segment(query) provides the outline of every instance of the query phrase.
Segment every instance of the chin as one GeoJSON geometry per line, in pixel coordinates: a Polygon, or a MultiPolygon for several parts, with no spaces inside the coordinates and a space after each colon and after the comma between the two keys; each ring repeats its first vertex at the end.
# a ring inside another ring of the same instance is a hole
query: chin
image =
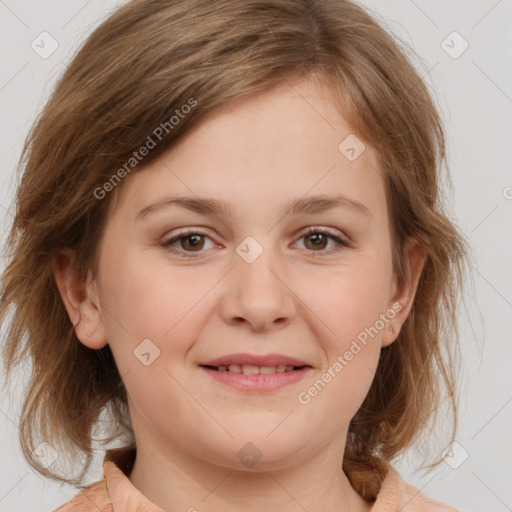
{"type": "Polygon", "coordinates": [[[222,453],[219,453],[219,445],[212,446],[211,451],[205,458],[208,462],[234,470],[252,472],[274,471],[288,467],[299,461],[298,453],[305,444],[300,442],[294,443],[291,442],[289,435],[277,436],[274,439],[255,436],[246,435],[238,437],[230,441],[228,445],[222,446],[222,453]]]}

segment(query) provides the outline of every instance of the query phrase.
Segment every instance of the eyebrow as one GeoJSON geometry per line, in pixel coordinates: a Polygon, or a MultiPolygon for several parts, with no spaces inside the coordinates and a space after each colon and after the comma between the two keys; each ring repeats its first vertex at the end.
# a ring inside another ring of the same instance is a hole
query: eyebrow
{"type": "MultiPolygon", "coordinates": [[[[305,213],[321,213],[334,208],[343,208],[362,215],[371,219],[372,214],[369,208],[361,202],[341,194],[335,195],[317,195],[304,197],[292,200],[286,204],[282,213],[283,215],[305,213]]],[[[136,220],[141,220],[155,212],[173,206],[179,206],[201,214],[217,216],[220,215],[229,216],[231,212],[231,206],[227,203],[211,198],[185,197],[168,197],[162,199],[143,208],[137,213],[136,220]]]]}

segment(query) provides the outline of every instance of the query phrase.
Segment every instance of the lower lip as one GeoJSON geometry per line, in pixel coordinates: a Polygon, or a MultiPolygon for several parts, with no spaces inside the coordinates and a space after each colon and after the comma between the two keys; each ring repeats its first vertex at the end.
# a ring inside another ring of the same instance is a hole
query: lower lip
{"type": "Polygon", "coordinates": [[[257,392],[267,392],[279,389],[286,385],[300,381],[313,368],[307,367],[296,370],[285,372],[270,374],[255,374],[251,375],[225,371],[219,371],[203,367],[199,367],[218,381],[234,388],[240,391],[257,392]]]}

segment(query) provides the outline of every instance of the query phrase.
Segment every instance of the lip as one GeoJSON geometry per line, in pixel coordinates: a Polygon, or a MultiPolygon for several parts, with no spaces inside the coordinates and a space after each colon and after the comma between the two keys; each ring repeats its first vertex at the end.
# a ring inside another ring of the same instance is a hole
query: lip
{"type": "Polygon", "coordinates": [[[242,353],[223,356],[219,358],[200,363],[199,364],[200,369],[209,375],[218,382],[231,387],[239,391],[260,393],[274,391],[286,386],[297,382],[303,379],[314,368],[306,362],[292,357],[279,354],[258,355],[242,353]],[[247,374],[224,371],[219,371],[211,367],[226,366],[230,365],[275,366],[292,366],[300,368],[279,373],[269,374],[247,374]]]}
{"type": "Polygon", "coordinates": [[[312,367],[307,362],[288,356],[277,354],[258,355],[243,353],[238,353],[236,354],[227,355],[216,359],[199,363],[200,366],[228,366],[232,364],[240,365],[269,366],[276,366],[280,365],[293,366],[307,366],[312,367]]]}
{"type": "Polygon", "coordinates": [[[208,374],[218,382],[231,387],[239,391],[260,393],[274,391],[286,386],[297,382],[303,379],[309,372],[313,370],[310,366],[294,370],[271,374],[254,374],[250,375],[237,373],[226,371],[220,371],[202,366],[199,368],[208,374]]]}

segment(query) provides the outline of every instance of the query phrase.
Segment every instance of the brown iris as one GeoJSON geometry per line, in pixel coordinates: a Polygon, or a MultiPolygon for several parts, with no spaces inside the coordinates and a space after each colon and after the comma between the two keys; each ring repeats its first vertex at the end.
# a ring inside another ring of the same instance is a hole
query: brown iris
{"type": "Polygon", "coordinates": [[[313,243],[312,247],[308,247],[307,241],[306,243],[305,241],[305,245],[309,250],[309,248],[318,249],[323,249],[325,248],[328,241],[328,237],[324,234],[320,233],[312,233],[314,234],[309,234],[304,237],[307,240],[312,240],[313,243]]]}
{"type": "Polygon", "coordinates": [[[199,251],[203,248],[204,244],[204,236],[199,234],[191,234],[181,238],[181,245],[184,250],[190,250],[194,251],[199,250],[199,251]]]}

